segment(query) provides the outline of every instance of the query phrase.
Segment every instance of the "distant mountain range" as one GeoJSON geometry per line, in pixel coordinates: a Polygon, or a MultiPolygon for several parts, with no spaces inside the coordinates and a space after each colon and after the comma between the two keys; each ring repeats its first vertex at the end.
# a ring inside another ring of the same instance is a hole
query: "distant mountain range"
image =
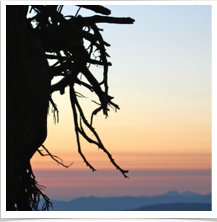
{"type": "Polygon", "coordinates": [[[166,211],[170,210],[175,211],[184,211],[189,210],[196,211],[211,210],[211,204],[212,200],[211,193],[204,195],[199,194],[191,192],[178,193],[177,191],[171,191],[162,195],[146,196],[140,196],[134,197],[130,196],[118,197],[96,197],[92,196],[88,197],[82,197],[72,200],[68,202],[51,200],[53,204],[53,211],[154,211],[152,210],[161,211],[166,211]]]}
{"type": "Polygon", "coordinates": [[[127,210],[130,211],[211,211],[212,209],[211,202],[210,204],[206,203],[172,203],[168,204],[162,204],[150,205],[146,206],[131,210],[127,210]]]}

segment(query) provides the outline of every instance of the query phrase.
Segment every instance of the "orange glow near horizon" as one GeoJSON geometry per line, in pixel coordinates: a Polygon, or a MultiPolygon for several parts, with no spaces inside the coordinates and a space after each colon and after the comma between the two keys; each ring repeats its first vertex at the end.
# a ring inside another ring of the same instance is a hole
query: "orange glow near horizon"
{"type": "MultiPolygon", "coordinates": [[[[176,170],[201,169],[211,169],[211,154],[207,153],[196,154],[196,153],[159,153],[123,153],[114,153],[112,156],[120,167],[126,170],[137,169],[145,169],[149,170],[151,169],[166,170],[171,169],[176,170]]],[[[115,169],[108,158],[105,153],[96,150],[92,153],[85,153],[85,155],[90,164],[97,170],[104,169],[115,169]]],[[[81,169],[85,169],[89,170],[89,166],[88,168],[78,153],[74,153],[62,153],[58,154],[54,153],[51,154],[56,155],[62,159],[64,164],[68,165],[73,162],[69,169],[75,169],[73,170],[81,169]]],[[[51,169],[60,170],[64,167],[57,163],[49,157],[42,157],[38,154],[35,155],[31,162],[34,169],[51,169]]]]}
{"type": "MultiPolygon", "coordinates": [[[[135,108],[128,112],[129,107],[123,104],[123,111],[122,109],[116,113],[111,110],[108,120],[99,114],[95,117],[93,124],[101,139],[105,147],[112,155],[118,165],[125,169],[211,169],[211,113],[209,113],[210,107],[207,107],[207,114],[203,110],[201,114],[193,108],[187,110],[184,116],[184,110],[180,111],[167,109],[167,114],[165,108],[150,110],[152,109],[145,107],[135,108]],[[202,113],[207,115],[201,115],[202,113]]],[[[51,111],[48,118],[48,135],[44,145],[51,153],[63,159],[64,164],[68,165],[72,162],[74,162],[71,168],[80,169],[88,168],[77,151],[77,143],[74,129],[73,116],[71,111],[70,102],[66,100],[68,98],[61,99],[60,95],[56,93],[53,98],[57,103],[59,109],[60,123],[54,124],[51,111]]],[[[96,168],[105,169],[110,169],[114,168],[107,156],[102,150],[98,151],[98,147],[89,143],[81,137],[80,138],[82,151],[91,165],[96,168]]],[[[33,168],[39,169],[43,168],[48,169],[58,169],[60,166],[49,157],[42,157],[36,153],[32,159],[33,168]]],[[[93,108],[88,106],[90,101],[84,99],[84,109],[89,116],[93,108]]],[[[93,140],[93,135],[89,134],[93,140]]]]}

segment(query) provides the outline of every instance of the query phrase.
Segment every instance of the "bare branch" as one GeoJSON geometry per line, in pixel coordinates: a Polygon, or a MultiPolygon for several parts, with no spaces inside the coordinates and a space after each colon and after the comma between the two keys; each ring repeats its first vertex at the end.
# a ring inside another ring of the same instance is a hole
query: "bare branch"
{"type": "Polygon", "coordinates": [[[92,27],[96,36],[98,37],[100,43],[99,47],[101,55],[101,58],[103,62],[105,65],[104,64],[103,80],[105,87],[105,92],[107,96],[108,94],[108,82],[107,84],[108,78],[108,67],[106,55],[106,52],[102,36],[101,35],[98,28],[94,23],[92,26],[92,27]]]}
{"type": "Polygon", "coordinates": [[[81,156],[86,164],[86,165],[90,167],[90,170],[91,168],[93,172],[96,171],[92,166],[86,159],[81,150],[80,142],[79,137],[79,130],[77,117],[77,113],[75,105],[76,100],[75,102],[76,97],[75,92],[73,86],[73,84],[71,84],[70,87],[70,97],[71,103],[74,119],[75,128],[77,143],[78,147],[78,151],[81,156]]]}
{"type": "MultiPolygon", "coordinates": [[[[102,143],[97,133],[94,128],[90,125],[86,119],[80,106],[77,99],[73,94],[74,88],[73,90],[71,86],[70,88],[70,97],[74,98],[73,101],[73,108],[75,111],[75,104],[77,107],[79,112],[82,119],[85,124],[94,135],[97,140],[97,142],[90,139],[90,137],[89,139],[85,133],[84,132],[82,127],[81,131],[83,132],[82,135],[84,135],[85,139],[87,139],[88,142],[96,144],[101,149],[105,152],[114,166],[123,174],[125,178],[127,178],[129,177],[125,174],[129,172],[128,170],[124,170],[117,165],[116,163],[109,152],[107,150],[102,143]]],[[[76,129],[79,129],[77,122],[77,118],[76,121],[76,129]]],[[[77,117],[77,112],[76,114],[76,119],[77,117]]],[[[79,143],[79,147],[80,149],[80,145],[79,143]]],[[[72,103],[72,100],[71,101],[72,103]]],[[[78,133],[77,134],[78,136],[78,133]]]]}
{"type": "Polygon", "coordinates": [[[54,118],[54,123],[58,122],[57,123],[60,121],[59,120],[59,112],[55,103],[54,103],[52,98],[50,96],[50,101],[53,107],[53,110],[52,110],[54,118]],[[57,118],[55,114],[55,112],[57,114],[57,118]]]}
{"type": "Polygon", "coordinates": [[[59,164],[63,166],[64,167],[69,168],[73,163],[73,162],[69,165],[67,166],[62,163],[64,161],[62,159],[56,156],[51,154],[46,148],[44,145],[41,145],[43,148],[47,153],[48,154],[43,154],[39,149],[37,150],[41,156],[49,156],[55,161],[59,164]],[[60,163],[58,160],[58,159],[61,161],[60,163]]]}
{"type": "Polygon", "coordinates": [[[62,90],[69,85],[71,81],[75,82],[74,80],[76,79],[79,72],[79,69],[74,66],[74,70],[69,71],[67,74],[67,76],[63,77],[59,82],[51,86],[51,93],[50,91],[51,95],[54,91],[59,91],[59,90],[61,91],[62,90]]]}
{"type": "Polygon", "coordinates": [[[89,17],[79,17],[78,20],[80,22],[84,25],[89,25],[93,23],[95,24],[96,23],[104,23],[121,24],[133,24],[135,20],[131,18],[127,17],[128,18],[119,18],[107,16],[103,16],[96,15],[89,17]]]}

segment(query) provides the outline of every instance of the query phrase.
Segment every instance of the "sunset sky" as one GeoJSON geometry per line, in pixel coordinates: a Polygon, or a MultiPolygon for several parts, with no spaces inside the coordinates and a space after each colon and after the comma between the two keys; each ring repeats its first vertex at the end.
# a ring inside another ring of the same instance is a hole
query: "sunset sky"
{"type": "MultiPolygon", "coordinates": [[[[174,5],[104,5],[112,11],[111,16],[118,17],[130,17],[136,20],[133,25],[123,25],[99,24],[98,27],[102,28],[104,40],[112,45],[106,49],[112,65],[109,69],[109,94],[115,97],[113,101],[119,105],[121,109],[116,112],[111,109],[107,119],[100,113],[95,116],[93,124],[107,150],[111,153],[118,165],[129,171],[129,179],[125,179],[121,173],[115,169],[104,152],[94,145],[90,145],[83,139],[81,140],[82,150],[88,161],[98,170],[93,173],[86,165],[78,153],[73,121],[73,117],[67,88],[64,95],[55,92],[52,97],[59,110],[59,123],[54,125],[53,114],[49,111],[48,122],[48,136],[44,144],[51,153],[61,158],[67,166],[73,161],[73,165],[68,169],[64,168],[48,157],[41,157],[37,152],[31,161],[38,182],[46,187],[46,193],[51,199],[62,200],[70,200],[76,197],[83,196],[149,195],[160,194],[172,190],[176,190],[180,192],[189,191],[205,194],[211,192],[212,118],[211,114],[212,90],[212,44],[211,40],[212,34],[212,7],[207,5],[174,5]]],[[[87,118],[89,121],[91,113],[98,106],[90,100],[98,99],[93,95],[79,86],[75,89],[87,97],[79,100],[83,106],[87,118]]],[[[63,11],[65,15],[75,15],[78,7],[72,6],[64,6],[63,11]]],[[[102,78],[102,68],[92,66],[91,70],[98,78],[102,78]]],[[[82,16],[89,16],[95,14],[82,8],[79,12],[82,16]]]]}

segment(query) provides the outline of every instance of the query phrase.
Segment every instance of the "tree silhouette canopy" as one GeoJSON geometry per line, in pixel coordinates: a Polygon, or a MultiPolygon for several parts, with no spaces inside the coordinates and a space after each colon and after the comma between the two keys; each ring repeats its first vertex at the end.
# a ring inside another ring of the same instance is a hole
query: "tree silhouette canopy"
{"type": "Polygon", "coordinates": [[[90,143],[94,144],[104,151],[113,165],[127,178],[128,171],[121,168],[115,161],[110,153],[104,146],[93,126],[93,118],[100,110],[107,117],[110,106],[116,110],[120,107],[113,102],[113,97],[108,94],[108,67],[112,65],[108,60],[109,56],[106,51],[106,47],[111,46],[103,38],[101,34],[101,29],[97,27],[97,23],[131,24],[135,21],[130,18],[122,18],[110,17],[110,10],[102,6],[96,5],[77,5],[78,10],[76,15],[69,15],[65,16],[61,13],[64,5],[51,5],[47,6],[43,5],[34,5],[30,6],[7,6],[7,93],[7,163],[7,199],[6,210],[39,210],[40,195],[45,201],[42,210],[48,210],[52,205],[49,199],[42,191],[44,187],[38,184],[32,171],[30,160],[36,151],[43,156],[48,155],[57,162],[65,167],[70,167],[63,164],[62,160],[56,156],[52,155],[43,143],[47,135],[46,126],[46,119],[49,103],[51,104],[55,122],[59,121],[58,109],[52,98],[52,94],[58,90],[62,96],[65,92],[65,88],[69,86],[70,101],[73,113],[74,123],[78,149],[80,155],[88,167],[93,171],[96,169],[91,165],[82,152],[80,141],[80,135],[90,143]],[[99,101],[95,102],[99,107],[92,112],[90,121],[87,120],[78,99],[84,95],[75,91],[75,84],[81,85],[97,95],[99,101]],[[90,65],[103,66],[102,79],[100,83],[90,71],[90,65]],[[96,15],[88,17],[83,17],[77,14],[82,7],[103,15],[96,15]],[[57,76],[63,76],[56,84],[51,85],[51,80],[57,76]],[[95,137],[95,139],[90,138],[84,128],[88,129],[95,137]],[[78,75],[81,74],[85,77],[86,81],[81,80],[78,75]],[[34,16],[27,16],[29,11],[34,12],[34,16]],[[52,60],[56,61],[51,65],[47,62],[52,60]],[[29,37],[25,35],[24,41],[22,35],[28,33],[29,37]],[[29,128],[26,130],[25,121],[29,128]],[[23,128],[25,132],[22,132],[19,127],[23,128]],[[30,141],[30,136],[35,137],[30,141]],[[18,166],[23,161],[22,167],[18,166]],[[27,146],[32,148],[22,148],[27,146]],[[38,72],[42,73],[37,76],[38,72]],[[21,97],[23,101],[22,105],[21,97]]]}

